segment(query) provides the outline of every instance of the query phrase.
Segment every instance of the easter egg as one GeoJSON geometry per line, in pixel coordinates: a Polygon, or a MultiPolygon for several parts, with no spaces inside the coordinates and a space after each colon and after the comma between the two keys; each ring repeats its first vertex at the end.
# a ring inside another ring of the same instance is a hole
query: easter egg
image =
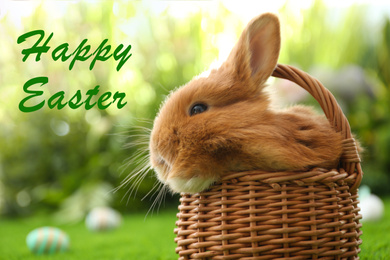
{"type": "Polygon", "coordinates": [[[97,207],[90,211],[87,216],[85,220],[85,223],[88,229],[94,231],[105,231],[114,229],[120,226],[121,222],[121,216],[118,212],[111,208],[107,207],[97,207]]]}
{"type": "Polygon", "coordinates": [[[361,210],[362,217],[362,221],[376,221],[380,220],[383,216],[384,212],[384,204],[382,200],[379,197],[374,194],[371,194],[366,197],[361,199],[359,206],[361,210]]]}
{"type": "Polygon", "coordinates": [[[375,221],[379,220],[383,217],[384,211],[384,204],[382,200],[377,196],[376,195],[371,193],[371,188],[366,185],[362,185],[359,189],[359,198],[360,202],[359,204],[360,210],[361,208],[360,212],[362,216],[362,221],[375,221]]]}
{"type": "Polygon", "coordinates": [[[66,251],[69,247],[69,238],[67,234],[61,230],[57,228],[53,227],[41,227],[31,231],[27,236],[26,240],[27,246],[32,252],[38,254],[38,255],[43,254],[49,254],[66,251]]]}

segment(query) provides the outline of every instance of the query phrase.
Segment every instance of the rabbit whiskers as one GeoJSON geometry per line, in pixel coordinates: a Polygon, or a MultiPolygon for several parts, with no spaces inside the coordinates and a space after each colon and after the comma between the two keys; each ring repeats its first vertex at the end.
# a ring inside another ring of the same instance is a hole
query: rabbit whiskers
{"type": "MultiPolygon", "coordinates": [[[[128,158],[122,166],[121,175],[130,167],[134,167],[132,171],[121,181],[120,185],[113,190],[114,193],[123,188],[128,188],[128,189],[122,198],[122,202],[127,197],[127,204],[128,204],[132,196],[135,198],[141,184],[149,173],[155,178],[156,176],[151,171],[149,148],[149,141],[151,129],[143,126],[133,126],[131,130],[125,131],[118,134],[117,135],[124,137],[128,140],[123,147],[125,149],[136,149],[136,152],[132,156],[128,158]]],[[[153,201],[145,216],[145,219],[148,214],[153,212],[157,206],[157,212],[164,201],[169,190],[168,186],[166,184],[162,183],[156,179],[155,183],[148,193],[140,200],[143,201],[148,197],[153,201]]],[[[150,123],[150,121],[146,121],[144,122],[150,123]]]]}

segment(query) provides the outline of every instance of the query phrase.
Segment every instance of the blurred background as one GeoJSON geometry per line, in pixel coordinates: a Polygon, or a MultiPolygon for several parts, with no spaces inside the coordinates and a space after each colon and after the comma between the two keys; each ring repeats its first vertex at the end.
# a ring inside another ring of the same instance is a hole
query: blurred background
{"type": "MultiPolygon", "coordinates": [[[[143,128],[150,128],[160,105],[170,90],[182,85],[204,70],[214,61],[226,57],[247,22],[258,14],[269,11],[277,13],[281,19],[282,41],[280,63],[293,65],[317,77],[336,97],[350,122],[352,129],[365,148],[363,156],[364,183],[380,196],[390,195],[390,4],[385,1],[307,1],[259,1],[255,7],[250,1],[52,1],[1,1],[0,7],[0,215],[11,217],[41,213],[61,217],[65,221],[76,221],[84,218],[86,212],[96,206],[111,206],[123,212],[147,211],[152,205],[157,193],[152,189],[157,180],[151,172],[137,183],[137,192],[130,192],[131,183],[120,186],[129,174],[143,167],[146,155],[147,131],[143,128]],[[101,92],[125,92],[127,104],[122,110],[113,105],[104,110],[79,108],[74,110],[67,107],[61,110],[44,108],[32,113],[22,113],[18,108],[19,101],[27,95],[21,90],[26,81],[37,76],[47,76],[50,82],[42,88],[46,99],[62,89],[69,99],[78,89],[83,93],[99,84],[101,92]],[[105,62],[97,62],[93,69],[89,70],[91,59],[78,63],[69,71],[69,62],[52,61],[51,50],[63,43],[69,43],[69,53],[74,51],[83,39],[87,39],[93,52],[105,38],[113,49],[120,44],[132,46],[132,55],[120,71],[116,71],[116,63],[112,58],[105,62]],[[21,51],[34,43],[33,37],[22,44],[16,44],[18,36],[35,29],[45,30],[45,40],[52,31],[54,35],[49,44],[52,48],[36,63],[34,54],[23,63],[21,51]]],[[[296,103],[316,104],[305,92],[285,81],[270,79],[279,106],[286,106],[296,103]]],[[[179,197],[167,195],[161,208],[177,207],[179,197]]]]}

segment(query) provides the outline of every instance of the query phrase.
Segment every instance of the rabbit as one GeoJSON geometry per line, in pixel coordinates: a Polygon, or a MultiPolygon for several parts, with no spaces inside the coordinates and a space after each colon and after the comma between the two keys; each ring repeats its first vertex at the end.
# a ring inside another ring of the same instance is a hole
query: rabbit
{"type": "Polygon", "coordinates": [[[266,81],[272,74],[277,64],[280,48],[280,26],[278,16],[266,12],[252,20],[243,31],[238,41],[227,58],[218,69],[211,69],[208,76],[198,76],[185,85],[170,94],[161,107],[154,121],[149,143],[150,164],[157,174],[158,179],[174,193],[181,192],[192,194],[206,190],[227,173],[256,170],[272,172],[277,171],[301,171],[317,167],[332,169],[337,167],[342,151],[342,136],[334,130],[326,118],[313,112],[312,107],[296,106],[282,110],[275,110],[270,108],[270,98],[264,90],[266,81]]]}

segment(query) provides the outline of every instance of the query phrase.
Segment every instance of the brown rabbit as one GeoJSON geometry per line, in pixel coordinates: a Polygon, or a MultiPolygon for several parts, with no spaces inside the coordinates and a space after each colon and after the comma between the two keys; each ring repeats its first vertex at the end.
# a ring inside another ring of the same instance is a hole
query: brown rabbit
{"type": "Polygon", "coordinates": [[[269,98],[263,90],[266,81],[276,68],[280,47],[280,28],[278,19],[275,15],[267,13],[252,20],[245,29],[225,62],[217,69],[212,70],[207,77],[197,77],[170,95],[164,104],[155,120],[149,144],[151,165],[157,173],[159,180],[170,187],[172,191],[194,193],[205,190],[224,175],[229,172],[254,170],[275,171],[295,171],[319,167],[331,169],[337,166],[342,150],[341,135],[334,130],[326,118],[315,114],[309,107],[297,106],[281,111],[271,110],[269,98]]]}

